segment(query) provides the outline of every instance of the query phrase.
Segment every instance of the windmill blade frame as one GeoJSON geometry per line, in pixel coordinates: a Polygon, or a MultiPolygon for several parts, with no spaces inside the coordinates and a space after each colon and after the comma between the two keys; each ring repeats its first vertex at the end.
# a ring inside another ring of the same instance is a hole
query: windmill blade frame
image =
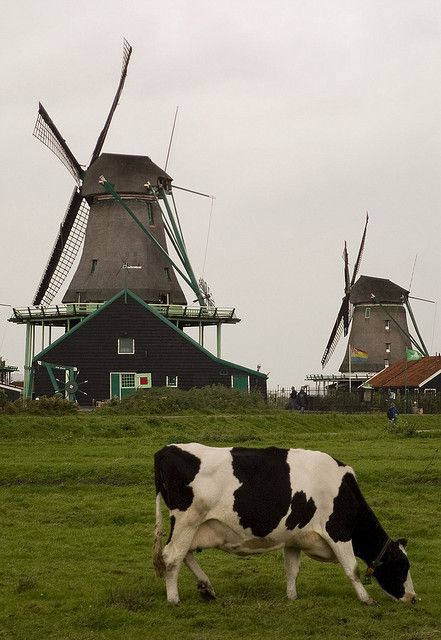
{"type": "Polygon", "coordinates": [[[38,116],[34,128],[33,135],[45,145],[52,153],[58,157],[72,175],[78,186],[80,186],[84,175],[84,170],[78,162],[45,109],[41,103],[39,103],[38,116]]]}
{"type": "Polygon", "coordinates": [[[365,243],[369,218],[368,212],[366,214],[366,219],[363,233],[361,242],[356,261],[354,267],[353,273],[350,284],[351,288],[354,284],[360,267],[363,254],[364,250],[365,243]]]}
{"type": "Polygon", "coordinates": [[[84,239],[89,215],[89,205],[76,188],[73,192],[62,223],[45,270],[34,298],[33,304],[46,306],[50,304],[62,285],[73,264],[84,239]]]}
{"type": "Polygon", "coordinates": [[[344,267],[345,289],[345,294],[347,294],[350,290],[350,284],[349,263],[347,245],[346,240],[345,242],[343,256],[344,263],[344,267]]]}
{"type": "Polygon", "coordinates": [[[104,126],[99,136],[91,156],[90,165],[97,159],[100,154],[106,138],[113,116],[118,104],[124,85],[127,73],[128,66],[132,52],[132,47],[124,37],[123,42],[123,56],[121,76],[117,90],[104,126]]]}
{"type": "Polygon", "coordinates": [[[344,328],[345,320],[345,307],[347,307],[347,297],[345,296],[342,301],[341,306],[339,311],[335,322],[329,339],[325,349],[321,360],[322,368],[324,368],[328,362],[332,355],[339,341],[344,328]]]}

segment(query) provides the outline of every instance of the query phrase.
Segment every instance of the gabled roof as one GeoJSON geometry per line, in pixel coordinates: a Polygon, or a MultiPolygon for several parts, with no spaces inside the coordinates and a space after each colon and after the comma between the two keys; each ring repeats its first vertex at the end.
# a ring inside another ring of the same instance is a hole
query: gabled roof
{"type": "Polygon", "coordinates": [[[402,360],[386,368],[368,380],[363,386],[371,387],[375,389],[382,388],[405,388],[403,387],[417,388],[422,386],[439,374],[441,375],[441,356],[427,356],[415,361],[410,361],[402,360]]]}
{"type": "Polygon", "coordinates": [[[192,338],[180,329],[173,323],[161,314],[154,308],[144,301],[128,289],[121,291],[106,302],[67,332],[61,336],[47,347],[33,357],[33,362],[43,360],[45,355],[53,349],[57,345],[61,343],[81,328],[85,323],[89,322],[95,318],[114,302],[120,298],[126,295],[150,312],[165,324],[212,360],[222,365],[234,368],[257,377],[267,379],[267,374],[221,359],[215,356],[192,338]]]}

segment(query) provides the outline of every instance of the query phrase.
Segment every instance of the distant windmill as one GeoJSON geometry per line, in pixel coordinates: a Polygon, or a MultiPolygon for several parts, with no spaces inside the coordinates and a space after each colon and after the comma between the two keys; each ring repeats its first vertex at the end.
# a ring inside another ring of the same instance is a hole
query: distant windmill
{"type": "Polygon", "coordinates": [[[132,47],[124,39],[122,71],[117,91],[103,129],[98,137],[88,168],[83,170],[44,108],[40,105],[34,133],[66,166],[76,181],[75,187],[51,254],[34,299],[34,305],[49,305],[65,281],[84,240],[84,246],[77,269],[63,298],[65,303],[106,301],[123,288],[126,275],[121,272],[121,264],[136,264],[143,268],[130,274],[130,289],[147,302],[186,305],[186,299],[175,274],[177,270],[193,290],[201,304],[205,304],[189,261],[176,210],[167,204],[167,218],[159,205],[171,192],[172,178],[146,156],[101,153],[111,121],[122,92],[132,51],[132,47]],[[171,242],[183,266],[182,272],[171,259],[167,250],[166,234],[171,242]],[[113,189],[117,192],[119,202],[115,201],[113,189]],[[105,190],[100,176],[105,176],[105,190]]]}
{"type": "Polygon", "coordinates": [[[409,291],[387,279],[362,275],[357,279],[365,244],[368,221],[367,215],[359,250],[352,275],[349,275],[348,256],[346,241],[343,254],[344,260],[345,292],[341,305],[322,358],[322,367],[327,365],[343,332],[345,337],[350,330],[347,347],[339,371],[343,373],[351,370],[355,372],[376,372],[391,364],[404,358],[406,348],[415,348],[423,354],[428,353],[416,324],[409,302],[409,291]],[[406,309],[409,313],[419,339],[419,343],[410,335],[408,327],[406,309]]]}

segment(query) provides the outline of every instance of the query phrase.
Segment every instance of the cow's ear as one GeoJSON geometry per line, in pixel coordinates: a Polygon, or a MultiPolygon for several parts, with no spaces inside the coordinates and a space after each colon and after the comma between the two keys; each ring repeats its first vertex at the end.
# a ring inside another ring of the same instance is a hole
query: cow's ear
{"type": "Polygon", "coordinates": [[[397,538],[397,543],[401,545],[405,548],[407,547],[408,541],[406,538],[399,538],[398,540],[397,538]]]}

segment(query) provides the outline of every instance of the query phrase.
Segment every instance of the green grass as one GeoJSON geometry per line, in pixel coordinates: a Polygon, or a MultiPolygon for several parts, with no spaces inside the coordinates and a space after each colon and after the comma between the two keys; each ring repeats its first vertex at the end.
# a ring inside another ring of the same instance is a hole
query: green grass
{"type": "Polygon", "coordinates": [[[435,415],[402,417],[403,430],[388,432],[384,416],[303,415],[284,412],[276,414],[237,416],[180,416],[175,418],[88,414],[58,417],[16,415],[0,416],[0,640],[159,639],[173,637],[196,640],[319,638],[336,639],[438,640],[441,636],[441,578],[439,534],[441,423],[435,415]],[[408,537],[413,580],[421,601],[412,607],[392,602],[374,582],[368,589],[379,604],[373,608],[361,605],[339,566],[323,564],[304,558],[298,581],[299,601],[287,602],[281,553],[239,558],[210,549],[197,558],[211,579],[219,599],[213,603],[200,602],[192,575],[183,567],[180,578],[181,607],[167,606],[163,582],[155,578],[150,564],[154,510],[152,455],[165,443],[195,440],[214,445],[289,446],[322,449],[353,466],[364,494],[390,535],[408,537]]]}

